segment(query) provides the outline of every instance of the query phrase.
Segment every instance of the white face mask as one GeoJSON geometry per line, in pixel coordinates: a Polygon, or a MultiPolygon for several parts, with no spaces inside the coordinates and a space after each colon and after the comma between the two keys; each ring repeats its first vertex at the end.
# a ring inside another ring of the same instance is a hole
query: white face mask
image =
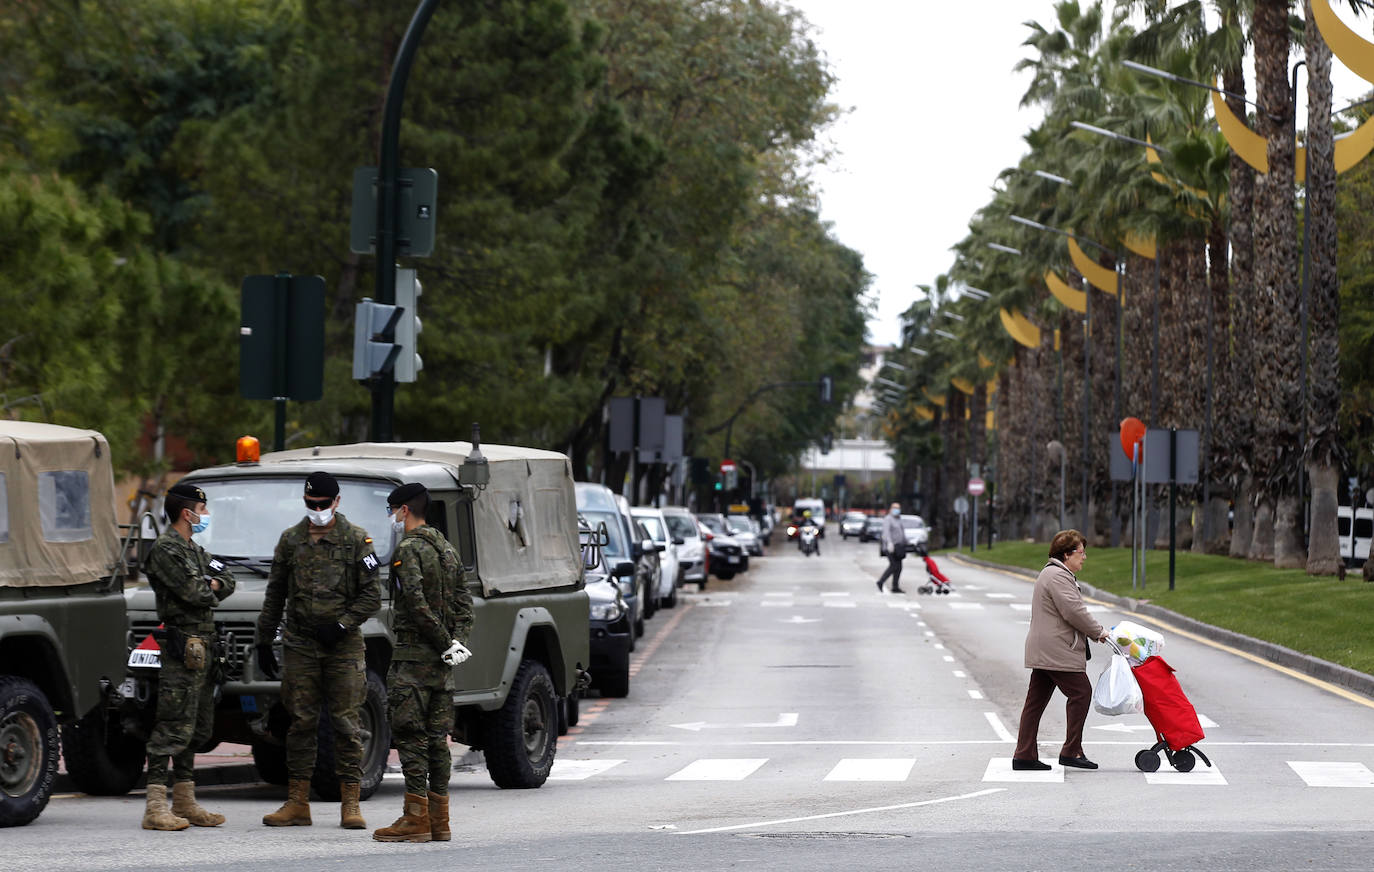
{"type": "Polygon", "coordinates": [[[900,509],[896,508],[889,509],[891,517],[900,517],[900,509]]]}
{"type": "Polygon", "coordinates": [[[321,511],[309,510],[306,511],[306,516],[313,525],[320,527],[327,526],[333,518],[334,514],[333,507],[321,511]]]}
{"type": "Polygon", "coordinates": [[[405,533],[405,525],[404,520],[400,515],[400,510],[398,507],[392,514],[392,519],[391,523],[393,534],[397,538],[405,533]]]}

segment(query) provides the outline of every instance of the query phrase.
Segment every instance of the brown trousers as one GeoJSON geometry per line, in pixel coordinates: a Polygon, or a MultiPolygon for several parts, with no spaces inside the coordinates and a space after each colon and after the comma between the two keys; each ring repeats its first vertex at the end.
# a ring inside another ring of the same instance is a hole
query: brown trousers
{"type": "Polygon", "coordinates": [[[1091,704],[1092,686],[1086,673],[1043,670],[1032,669],[1025,703],[1020,722],[1017,748],[1013,756],[1018,759],[1038,760],[1038,735],[1039,721],[1056,687],[1067,697],[1066,708],[1067,728],[1065,741],[1062,747],[1061,756],[1073,758],[1084,756],[1082,741],[1085,720],[1091,704]]]}

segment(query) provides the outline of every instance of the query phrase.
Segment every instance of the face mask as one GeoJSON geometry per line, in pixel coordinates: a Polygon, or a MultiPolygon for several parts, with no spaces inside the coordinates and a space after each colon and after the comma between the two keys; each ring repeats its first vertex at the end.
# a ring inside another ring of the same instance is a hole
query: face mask
{"type": "Polygon", "coordinates": [[[327,526],[332,520],[334,513],[333,507],[327,509],[318,511],[312,510],[306,510],[306,516],[313,525],[320,527],[327,526]]]}
{"type": "Polygon", "coordinates": [[[198,520],[192,523],[191,527],[193,534],[199,534],[205,532],[208,528],[210,524],[210,515],[206,513],[198,516],[198,520]]]}
{"type": "Polygon", "coordinates": [[[404,519],[399,516],[399,509],[393,513],[391,523],[393,535],[398,537],[404,534],[405,530],[405,526],[404,519]]]}
{"type": "Polygon", "coordinates": [[[900,517],[900,509],[891,509],[889,514],[893,517],[900,517]]]}

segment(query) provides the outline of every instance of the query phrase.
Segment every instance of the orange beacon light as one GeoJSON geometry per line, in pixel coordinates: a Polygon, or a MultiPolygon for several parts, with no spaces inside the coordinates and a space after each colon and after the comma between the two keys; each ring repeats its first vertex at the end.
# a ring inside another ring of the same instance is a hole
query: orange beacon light
{"type": "Polygon", "coordinates": [[[251,436],[243,436],[236,441],[236,458],[238,463],[254,463],[260,460],[260,444],[258,438],[251,436]]]}

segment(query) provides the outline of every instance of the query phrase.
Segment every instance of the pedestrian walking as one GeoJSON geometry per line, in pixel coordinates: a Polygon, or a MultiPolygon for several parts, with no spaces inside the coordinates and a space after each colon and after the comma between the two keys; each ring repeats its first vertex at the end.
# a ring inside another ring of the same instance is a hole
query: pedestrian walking
{"type": "Polygon", "coordinates": [[[164,511],[170,525],[156,540],[146,562],[146,573],[155,595],[157,612],[162,628],[156,721],[147,744],[147,780],[145,812],[140,826],[146,830],[180,831],[191,825],[211,827],[225,823],[225,816],[205,810],[196,800],[194,790],[195,751],[212,735],[214,711],[214,606],[234,592],[235,580],[224,563],[211,557],[191,537],[208,529],[210,521],[205,492],[191,484],[177,483],[164,496],[164,511]],[[173,803],[169,811],[167,797],[169,757],[171,761],[173,803]]]}
{"type": "Polygon", "coordinates": [[[1086,757],[1082,743],[1084,724],[1091,703],[1092,685],[1086,673],[1087,639],[1106,641],[1106,631],[1091,615],[1083,601],[1076,577],[1086,559],[1084,535],[1074,529],[1056,533],[1049,550],[1049,560],[1037,578],[1032,595],[1030,627],[1025,642],[1025,666],[1032,670],[1020,723],[1017,747],[1011,761],[1014,770],[1049,770],[1051,765],[1039,761],[1038,730],[1040,719],[1056,687],[1066,696],[1066,737],[1059,756],[1060,765],[1084,769],[1097,769],[1097,765],[1086,757]]]}
{"type": "Polygon", "coordinates": [[[361,625],[380,610],[379,564],[370,535],[338,511],[341,500],[338,481],[328,472],[314,472],[306,478],[304,488],[305,516],[281,534],[275,549],[262,610],[257,621],[257,664],[268,678],[279,677],[273,643],[284,616],[281,700],[291,719],[286,739],[288,798],[280,809],[263,817],[264,826],[311,826],[309,791],[317,754],[319,723],[322,709],[326,709],[333,729],[335,771],[341,794],[340,826],[349,829],[365,829],[360,803],[363,752],[359,720],[366,693],[366,657],[361,625]]]}
{"type": "Polygon", "coordinates": [[[906,533],[900,518],[900,503],[894,502],[890,505],[888,515],[884,518],[881,536],[882,548],[888,559],[888,566],[876,582],[878,591],[882,593],[886,579],[891,578],[893,593],[903,593],[899,583],[907,547],[906,533]]]}
{"type": "Polygon", "coordinates": [[[461,560],[444,535],[424,522],[430,498],[422,483],[406,483],[395,489],[388,497],[388,513],[392,519],[393,532],[403,535],[392,557],[393,629],[397,640],[388,675],[388,708],[393,738],[406,780],[403,813],[391,826],[374,831],[373,839],[385,842],[450,841],[448,785],[452,766],[448,743],[453,717],[453,668],[472,656],[464,644],[468,639],[473,621],[472,598],[465,588],[461,560]]]}

